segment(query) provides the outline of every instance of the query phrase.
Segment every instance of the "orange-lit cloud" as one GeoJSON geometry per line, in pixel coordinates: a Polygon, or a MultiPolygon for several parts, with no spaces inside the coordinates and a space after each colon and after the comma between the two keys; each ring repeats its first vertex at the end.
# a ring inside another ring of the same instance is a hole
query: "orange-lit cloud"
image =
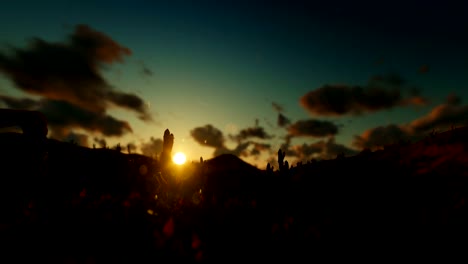
{"type": "Polygon", "coordinates": [[[353,145],[360,149],[368,148],[372,150],[378,149],[383,147],[386,145],[397,143],[401,140],[406,141],[415,139],[415,137],[411,131],[404,128],[400,126],[393,124],[385,126],[381,126],[369,129],[364,131],[362,135],[356,136],[354,138],[353,145]]]}
{"type": "Polygon", "coordinates": [[[453,125],[458,125],[462,124],[466,125],[468,121],[468,105],[463,105],[463,106],[447,104],[442,104],[433,108],[427,115],[415,120],[410,123],[410,127],[417,132],[421,132],[439,128],[447,128],[453,125]]]}
{"type": "Polygon", "coordinates": [[[365,131],[360,135],[354,137],[353,145],[361,149],[365,148],[376,149],[381,148],[386,145],[396,143],[402,140],[405,141],[414,141],[424,138],[432,130],[442,130],[450,128],[453,125],[466,125],[468,121],[468,105],[461,105],[461,98],[454,94],[450,94],[444,103],[438,105],[431,109],[429,113],[406,124],[399,125],[395,124],[391,124],[386,126],[381,126],[369,129],[365,131]]]}

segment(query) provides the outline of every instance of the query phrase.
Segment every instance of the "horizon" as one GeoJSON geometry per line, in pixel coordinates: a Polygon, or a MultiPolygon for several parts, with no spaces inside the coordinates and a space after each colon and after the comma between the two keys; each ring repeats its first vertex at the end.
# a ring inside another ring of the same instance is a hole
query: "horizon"
{"type": "Polygon", "coordinates": [[[175,136],[173,153],[182,152],[187,156],[187,162],[213,158],[220,154],[230,153],[259,168],[265,168],[280,148],[286,151],[291,165],[314,158],[328,159],[342,152],[348,155],[356,154],[366,147],[377,148],[390,143],[419,137],[435,129],[441,131],[468,124],[468,52],[468,8],[467,3],[404,3],[394,1],[387,5],[363,2],[355,3],[340,2],[313,4],[302,1],[242,1],[218,3],[203,0],[196,4],[186,1],[147,3],[140,2],[107,4],[72,1],[66,3],[18,1],[4,5],[0,14],[0,21],[4,28],[0,41],[0,108],[40,110],[49,120],[49,137],[63,141],[75,140],[80,145],[89,147],[105,144],[111,148],[119,143],[124,151],[129,143],[135,152],[148,156],[161,153],[164,130],[169,129],[175,136]]]}

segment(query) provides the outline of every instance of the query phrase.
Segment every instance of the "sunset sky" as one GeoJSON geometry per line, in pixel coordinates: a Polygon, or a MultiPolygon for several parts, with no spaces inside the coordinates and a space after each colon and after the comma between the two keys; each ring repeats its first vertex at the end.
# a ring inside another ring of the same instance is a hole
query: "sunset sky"
{"type": "Polygon", "coordinates": [[[416,139],[436,128],[440,130],[468,124],[468,1],[322,1],[167,1],[10,1],[0,6],[0,107],[41,110],[49,120],[49,137],[64,140],[74,139],[83,145],[99,147],[104,139],[109,146],[132,144],[134,151],[150,155],[160,152],[163,133],[167,127],[175,136],[174,150],[186,153],[188,160],[207,159],[222,153],[234,153],[250,163],[263,168],[279,149],[288,150],[286,159],[293,161],[335,157],[337,153],[354,154],[365,147],[374,148],[403,139],[416,139]]]}

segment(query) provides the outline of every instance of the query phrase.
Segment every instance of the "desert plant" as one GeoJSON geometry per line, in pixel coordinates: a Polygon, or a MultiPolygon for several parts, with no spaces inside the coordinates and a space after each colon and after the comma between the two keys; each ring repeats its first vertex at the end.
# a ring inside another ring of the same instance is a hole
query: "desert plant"
{"type": "Polygon", "coordinates": [[[267,174],[273,174],[273,168],[270,163],[268,163],[266,169],[267,174]]]}

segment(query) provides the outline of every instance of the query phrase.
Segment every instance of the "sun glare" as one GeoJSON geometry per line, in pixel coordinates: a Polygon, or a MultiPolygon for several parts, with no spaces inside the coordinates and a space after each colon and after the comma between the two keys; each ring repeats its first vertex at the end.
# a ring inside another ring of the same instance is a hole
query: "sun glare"
{"type": "Polygon", "coordinates": [[[173,157],[173,162],[179,165],[181,165],[185,163],[186,162],[186,158],[185,154],[181,152],[177,152],[173,157]]]}

